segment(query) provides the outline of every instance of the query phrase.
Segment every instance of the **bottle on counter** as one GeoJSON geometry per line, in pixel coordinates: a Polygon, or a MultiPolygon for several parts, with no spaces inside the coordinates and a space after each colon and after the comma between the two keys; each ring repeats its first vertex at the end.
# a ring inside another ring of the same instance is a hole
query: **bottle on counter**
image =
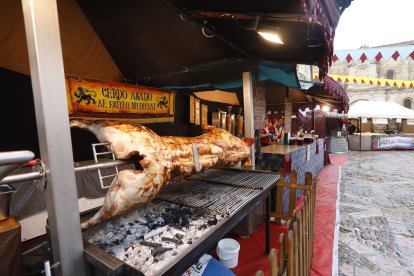
{"type": "Polygon", "coordinates": [[[243,121],[242,108],[239,108],[238,113],[236,117],[236,129],[235,127],[236,136],[240,138],[241,137],[243,136],[243,121]]]}
{"type": "Polygon", "coordinates": [[[284,136],[283,142],[285,145],[289,145],[290,136],[290,132],[285,132],[283,138],[284,136]]]}
{"type": "Polygon", "coordinates": [[[226,125],[226,130],[231,133],[232,128],[232,124],[231,111],[232,107],[230,106],[228,106],[227,109],[226,125]]]}

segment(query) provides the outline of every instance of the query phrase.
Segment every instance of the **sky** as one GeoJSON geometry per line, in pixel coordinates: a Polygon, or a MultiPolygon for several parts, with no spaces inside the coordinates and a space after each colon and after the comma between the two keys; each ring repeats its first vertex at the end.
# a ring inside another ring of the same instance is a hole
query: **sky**
{"type": "Polygon", "coordinates": [[[340,50],[357,49],[365,45],[372,47],[377,46],[405,41],[414,40],[414,0],[354,0],[348,8],[342,14],[338,25],[336,29],[334,44],[334,50],[340,50]]]}

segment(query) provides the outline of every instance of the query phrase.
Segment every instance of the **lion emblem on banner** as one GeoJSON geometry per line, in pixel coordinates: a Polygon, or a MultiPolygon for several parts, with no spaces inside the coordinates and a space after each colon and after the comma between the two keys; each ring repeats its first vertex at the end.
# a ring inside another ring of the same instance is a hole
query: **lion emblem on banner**
{"type": "Polygon", "coordinates": [[[78,90],[74,92],[74,96],[79,99],[75,102],[78,103],[78,104],[84,101],[85,101],[88,106],[92,101],[93,104],[97,103],[96,102],[94,98],[97,95],[95,91],[90,91],[82,87],[78,87],[77,89],[78,90]],[[76,92],[78,91],[79,93],[76,92]]]}
{"type": "Polygon", "coordinates": [[[162,107],[168,108],[168,105],[169,101],[168,101],[166,96],[161,96],[163,97],[158,97],[157,100],[158,104],[157,102],[157,107],[160,108],[164,108],[162,107]]]}

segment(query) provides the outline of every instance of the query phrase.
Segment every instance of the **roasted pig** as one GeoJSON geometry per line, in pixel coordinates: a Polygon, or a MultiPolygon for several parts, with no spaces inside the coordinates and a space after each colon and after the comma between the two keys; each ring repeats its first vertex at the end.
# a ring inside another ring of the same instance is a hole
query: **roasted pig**
{"type": "Polygon", "coordinates": [[[141,169],[134,170],[128,169],[120,171],[118,177],[114,179],[106,195],[103,206],[93,217],[81,224],[82,229],[86,229],[106,220],[125,213],[134,208],[150,202],[157,194],[163,185],[176,179],[190,175],[196,172],[196,168],[193,153],[193,143],[197,149],[200,170],[215,167],[233,166],[242,161],[248,163],[250,155],[250,147],[254,142],[254,138],[239,139],[226,131],[212,126],[203,125],[204,134],[196,137],[175,137],[169,136],[161,137],[145,126],[123,122],[113,121],[101,121],[71,120],[70,126],[86,129],[95,134],[98,140],[103,143],[111,143],[116,159],[126,159],[138,157],[141,169]]]}

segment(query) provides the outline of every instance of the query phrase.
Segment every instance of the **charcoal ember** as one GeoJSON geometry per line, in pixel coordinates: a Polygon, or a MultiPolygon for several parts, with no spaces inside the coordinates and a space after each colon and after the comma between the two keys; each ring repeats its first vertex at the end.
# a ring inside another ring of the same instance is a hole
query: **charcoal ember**
{"type": "Polygon", "coordinates": [[[144,235],[144,240],[146,240],[150,238],[158,235],[162,233],[167,230],[167,226],[163,226],[165,227],[161,227],[153,230],[149,232],[144,235]]]}
{"type": "Polygon", "coordinates": [[[177,208],[167,207],[166,209],[165,207],[165,212],[168,213],[173,213],[177,211],[177,208]]]}
{"type": "Polygon", "coordinates": [[[146,221],[149,223],[156,221],[156,219],[160,216],[157,214],[146,214],[145,217],[146,221]]]}
{"type": "Polygon", "coordinates": [[[170,250],[172,250],[172,248],[160,247],[156,248],[151,250],[152,257],[153,255],[154,257],[158,255],[162,254],[170,250]]]}
{"type": "Polygon", "coordinates": [[[207,226],[208,225],[204,224],[200,226],[199,225],[198,230],[202,230],[207,228],[207,226]]]}
{"type": "Polygon", "coordinates": [[[212,226],[217,224],[218,220],[215,218],[211,219],[213,220],[208,220],[208,222],[207,222],[209,226],[212,226]]]}
{"type": "Polygon", "coordinates": [[[133,226],[135,224],[131,222],[127,223],[131,226],[133,226]]]}
{"type": "Polygon", "coordinates": [[[184,244],[183,243],[181,240],[177,239],[176,239],[165,237],[160,238],[163,240],[161,241],[172,242],[178,245],[184,244]]]}
{"type": "Polygon", "coordinates": [[[156,221],[158,224],[165,224],[165,221],[162,216],[161,216],[157,218],[156,221]]]}
{"type": "Polygon", "coordinates": [[[183,227],[187,227],[189,225],[189,221],[187,217],[182,217],[180,220],[180,225],[183,227]]]}
{"type": "Polygon", "coordinates": [[[175,236],[177,239],[182,240],[184,237],[185,236],[179,233],[176,233],[175,236]]]}
{"type": "Polygon", "coordinates": [[[166,224],[170,225],[171,224],[175,224],[177,221],[177,217],[175,213],[163,213],[162,216],[166,224]]]}
{"type": "Polygon", "coordinates": [[[192,244],[193,243],[192,240],[188,240],[187,244],[192,244]]]}
{"type": "Polygon", "coordinates": [[[155,248],[159,248],[162,247],[162,244],[156,243],[145,241],[140,241],[140,244],[146,246],[155,248]]]}
{"type": "Polygon", "coordinates": [[[187,214],[190,215],[194,214],[196,209],[190,207],[184,206],[180,208],[180,212],[183,214],[187,214]]]}

